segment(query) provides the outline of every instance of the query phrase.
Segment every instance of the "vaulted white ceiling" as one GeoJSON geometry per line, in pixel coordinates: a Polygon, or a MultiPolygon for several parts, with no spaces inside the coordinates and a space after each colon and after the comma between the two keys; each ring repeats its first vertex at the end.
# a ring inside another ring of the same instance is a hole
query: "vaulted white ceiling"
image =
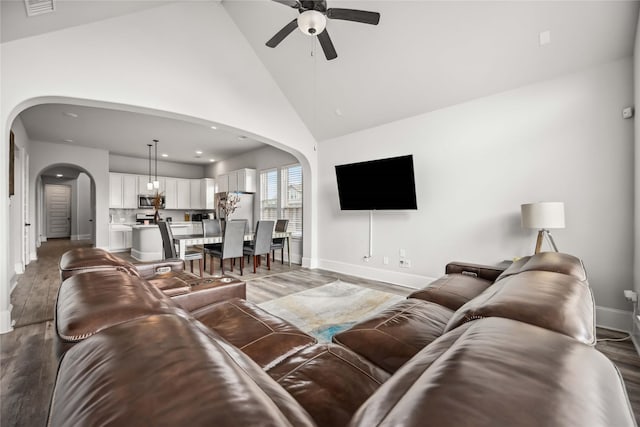
{"type": "MultiPolygon", "coordinates": [[[[566,74],[598,64],[632,55],[639,1],[472,1],[328,0],[328,6],[381,12],[380,24],[376,26],[329,19],[327,27],[338,54],[338,59],[327,61],[315,39],[295,30],[275,50],[265,46],[265,42],[298,14],[296,10],[269,0],[223,0],[222,4],[299,115],[319,141],[354,132],[566,74]],[[550,31],[551,44],[539,45],[539,33],[550,31]]],[[[53,126],[44,126],[61,120],[61,106],[52,105],[23,113],[26,128],[32,138],[48,140],[73,139],[75,144],[98,145],[124,155],[134,155],[125,142],[137,132],[135,124],[155,120],[153,126],[179,129],[183,144],[211,136],[210,129],[178,124],[168,119],[137,116],[122,112],[85,110],[81,116],[92,118],[85,129],[77,129],[77,135],[63,134],[53,126]],[[104,138],[104,129],[109,129],[110,138],[104,138]],[[131,126],[120,126],[123,120],[131,126]]],[[[5,42],[161,6],[163,1],[57,0],[55,13],[27,18],[22,0],[1,0],[1,41],[5,42]]],[[[185,159],[178,160],[197,164],[205,159],[185,159]]],[[[168,142],[172,136],[155,136],[168,142]]],[[[237,138],[238,134],[230,133],[228,139],[237,138]]],[[[257,147],[248,141],[247,149],[257,147]]]]}

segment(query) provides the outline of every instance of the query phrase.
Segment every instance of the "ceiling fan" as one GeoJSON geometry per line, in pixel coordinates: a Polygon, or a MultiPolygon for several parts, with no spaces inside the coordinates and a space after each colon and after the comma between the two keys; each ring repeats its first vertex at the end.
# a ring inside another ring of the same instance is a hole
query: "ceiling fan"
{"type": "Polygon", "coordinates": [[[285,26],[265,44],[269,47],[274,48],[288,36],[297,27],[304,33],[311,36],[317,36],[327,60],[331,60],[336,58],[337,54],[326,28],[326,19],[336,19],[364,23],[374,25],[378,25],[380,18],[380,14],[376,12],[339,8],[327,8],[326,0],[272,0],[278,3],[297,9],[300,15],[285,26]]]}

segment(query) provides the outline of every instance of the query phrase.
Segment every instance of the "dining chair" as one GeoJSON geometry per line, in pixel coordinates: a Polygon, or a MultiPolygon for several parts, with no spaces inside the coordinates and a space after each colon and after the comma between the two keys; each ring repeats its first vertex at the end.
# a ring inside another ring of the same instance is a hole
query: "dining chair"
{"type": "MultiPolygon", "coordinates": [[[[219,236],[222,234],[220,220],[218,219],[203,219],[202,221],[203,237],[219,236]]],[[[206,259],[208,254],[211,258],[211,262],[213,263],[213,256],[209,252],[214,249],[220,251],[222,244],[220,243],[214,243],[210,244],[203,244],[203,252],[204,268],[206,271],[206,259]]]]}
{"type": "Polygon", "coordinates": [[[256,227],[255,236],[252,245],[244,247],[244,255],[253,256],[253,273],[256,274],[256,267],[260,256],[266,254],[267,258],[267,266],[269,271],[271,263],[270,260],[271,244],[274,226],[274,221],[258,221],[256,227]]]}
{"type": "MultiPolygon", "coordinates": [[[[220,249],[212,249],[207,251],[211,256],[220,258],[220,262],[222,274],[224,274],[224,259],[230,259],[230,268],[233,272],[233,260],[236,258],[240,258],[240,267],[241,275],[243,275],[244,260],[243,255],[243,244],[245,232],[246,220],[235,220],[226,222],[223,239],[220,249]]],[[[210,274],[213,275],[214,269],[212,259],[210,266],[210,274]]]]}
{"type": "MultiPolygon", "coordinates": [[[[273,238],[271,243],[272,259],[275,260],[275,250],[280,248],[281,252],[281,262],[283,265],[284,259],[284,248],[285,238],[273,238]]],[[[277,219],[275,226],[275,232],[286,232],[288,227],[289,219],[277,219]]]]}
{"type": "MultiPolygon", "coordinates": [[[[164,256],[165,259],[178,258],[171,229],[168,223],[161,221],[158,224],[163,242],[164,256]]],[[[190,261],[191,272],[193,273],[193,260],[199,260],[199,269],[200,277],[203,277],[204,273],[203,260],[203,256],[202,252],[196,250],[186,249],[184,261],[190,261]]]]}

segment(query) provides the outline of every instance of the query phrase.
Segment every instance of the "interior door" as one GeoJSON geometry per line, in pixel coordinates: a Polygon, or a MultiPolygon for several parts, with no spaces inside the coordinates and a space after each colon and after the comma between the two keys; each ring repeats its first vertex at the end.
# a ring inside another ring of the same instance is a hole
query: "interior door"
{"type": "Polygon", "coordinates": [[[55,238],[70,237],[71,211],[71,187],[64,185],[52,185],[50,184],[45,186],[45,198],[47,222],[47,238],[55,238]]]}

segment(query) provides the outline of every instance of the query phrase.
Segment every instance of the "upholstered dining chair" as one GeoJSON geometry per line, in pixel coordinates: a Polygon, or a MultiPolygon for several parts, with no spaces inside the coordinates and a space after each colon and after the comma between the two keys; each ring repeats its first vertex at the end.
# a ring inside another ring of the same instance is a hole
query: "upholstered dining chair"
{"type": "Polygon", "coordinates": [[[256,273],[256,267],[259,256],[267,254],[267,266],[269,271],[271,264],[270,260],[271,244],[274,226],[274,221],[264,221],[262,220],[257,222],[253,243],[249,246],[244,246],[244,254],[253,257],[253,273],[256,273]]]}
{"type": "MultiPolygon", "coordinates": [[[[165,259],[178,258],[172,232],[169,224],[161,220],[158,224],[163,242],[164,256],[165,259]]],[[[203,277],[204,273],[203,262],[203,253],[196,250],[187,249],[185,253],[185,257],[184,261],[190,261],[191,272],[193,273],[193,260],[199,260],[199,269],[200,277],[203,277]]]]}
{"type": "MultiPolygon", "coordinates": [[[[233,221],[228,221],[225,226],[223,240],[220,249],[208,249],[205,251],[213,257],[220,258],[220,261],[222,274],[224,274],[224,260],[230,259],[230,268],[233,272],[233,260],[236,258],[240,258],[240,267],[241,275],[243,275],[244,260],[243,255],[243,244],[245,232],[246,220],[235,220],[233,221]]],[[[210,265],[210,274],[213,275],[214,271],[213,265],[214,265],[212,258],[210,265]]]]}
{"type": "MultiPolygon", "coordinates": [[[[272,259],[275,260],[275,250],[280,248],[281,252],[281,262],[283,265],[284,259],[284,250],[285,238],[273,238],[271,243],[272,259]]],[[[275,226],[275,232],[286,232],[288,227],[289,219],[277,219],[275,226]]]]}
{"type": "MultiPolygon", "coordinates": [[[[222,235],[221,225],[219,219],[203,219],[202,222],[203,236],[205,237],[218,236],[222,235]]],[[[214,243],[210,244],[203,244],[203,254],[204,268],[206,271],[206,259],[209,251],[216,249],[216,250],[221,251],[222,243],[214,243]]],[[[213,256],[211,256],[211,262],[213,262],[213,256]]]]}

